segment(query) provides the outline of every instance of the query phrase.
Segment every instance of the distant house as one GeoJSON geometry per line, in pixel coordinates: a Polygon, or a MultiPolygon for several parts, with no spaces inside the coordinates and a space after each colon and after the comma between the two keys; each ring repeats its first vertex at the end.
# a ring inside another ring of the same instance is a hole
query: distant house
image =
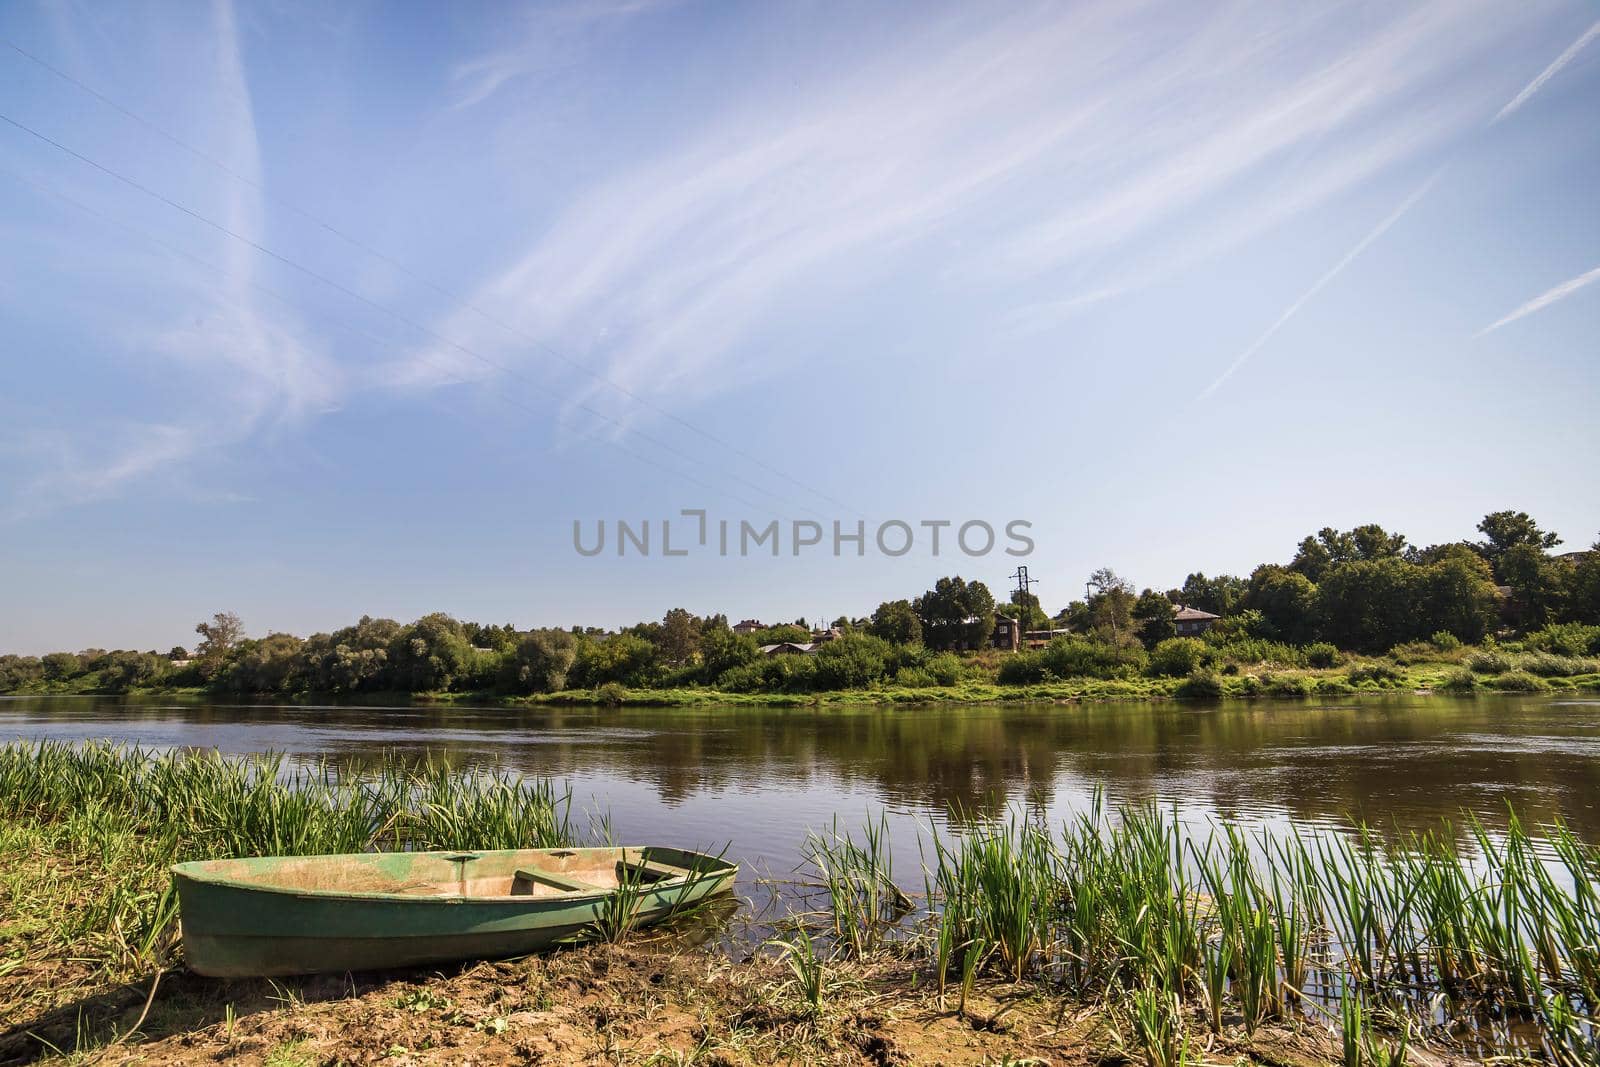
{"type": "Polygon", "coordinates": [[[749,619],[741,621],[732,627],[734,632],[741,635],[747,635],[766,628],[759,620],[749,619]]]}
{"type": "Polygon", "coordinates": [[[806,655],[814,653],[818,646],[815,642],[782,642],[760,646],[761,653],[766,656],[791,655],[806,655]]]}
{"type": "Polygon", "coordinates": [[[1015,651],[1020,648],[1022,640],[1022,632],[1019,620],[1005,616],[997,616],[991,638],[991,647],[998,649],[1015,651]]]}
{"type": "Polygon", "coordinates": [[[1177,636],[1186,637],[1198,637],[1209,631],[1221,616],[1186,606],[1179,606],[1175,612],[1174,618],[1177,636]]]}
{"type": "Polygon", "coordinates": [[[998,615],[988,636],[975,640],[970,636],[979,621],[978,617],[972,616],[955,622],[932,622],[925,624],[924,638],[929,647],[957,651],[972,651],[984,648],[1015,651],[1021,646],[1021,628],[1017,619],[998,615]]]}
{"type": "Polygon", "coordinates": [[[1034,649],[1046,647],[1055,637],[1069,635],[1071,631],[1065,627],[1023,632],[1023,643],[1025,647],[1034,649]]]}

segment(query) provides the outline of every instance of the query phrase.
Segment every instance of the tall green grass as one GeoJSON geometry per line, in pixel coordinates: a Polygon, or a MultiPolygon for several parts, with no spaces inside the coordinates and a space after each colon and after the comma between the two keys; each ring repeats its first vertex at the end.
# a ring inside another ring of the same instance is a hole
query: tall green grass
{"type": "Polygon", "coordinates": [[[1103,999],[1149,1063],[1165,1063],[1184,1053],[1189,1016],[1216,1032],[1233,1019],[1247,1029],[1337,1002],[1365,1028],[1357,1043],[1366,1062],[1403,1061],[1409,1027],[1466,1022],[1502,1044],[1534,1032],[1541,1054],[1557,1062],[1597,1061],[1595,1014],[1600,1008],[1600,852],[1558,822],[1532,835],[1513,814],[1501,834],[1469,820],[1464,848],[1451,829],[1403,835],[1386,843],[1360,825],[1344,833],[1250,833],[1227,824],[1198,837],[1152,807],[1125,808],[1109,819],[1097,806],[1057,833],[1023,815],[972,825],[948,841],[936,835],[930,874],[929,955],[940,978],[984,968],[1016,981],[1031,976],[1058,983],[1083,1000],[1103,999]],[[1384,1004],[1384,1018],[1404,1019],[1398,1045],[1374,1044],[1368,1001],[1384,1004]]]}
{"type": "MultiPolygon", "coordinates": [[[[91,952],[111,972],[125,974],[164,965],[174,937],[177,908],[167,867],[184,859],[361,852],[371,850],[560,847],[575,843],[569,823],[570,796],[543,780],[455,771],[438,762],[385,759],[373,768],[354,770],[324,761],[293,765],[281,754],[229,758],[212,753],[156,752],[101,743],[78,745],[43,742],[0,745],[0,844],[13,837],[17,848],[46,843],[52,852],[80,860],[92,885],[73,906],[47,917],[58,938],[91,952]]],[[[29,905],[29,887],[0,876],[0,893],[18,912],[29,905]]]]}
{"type": "Polygon", "coordinates": [[[557,847],[571,844],[570,797],[546,781],[484,773],[462,773],[431,759],[411,763],[388,757],[370,769],[350,769],[325,760],[293,765],[280,753],[229,758],[212,752],[155,752],[100,743],[77,746],[56,742],[0,745],[0,818],[58,820],[97,810],[108,826],[173,839],[174,854],[216,857],[361,852],[366,850],[557,847]]]}

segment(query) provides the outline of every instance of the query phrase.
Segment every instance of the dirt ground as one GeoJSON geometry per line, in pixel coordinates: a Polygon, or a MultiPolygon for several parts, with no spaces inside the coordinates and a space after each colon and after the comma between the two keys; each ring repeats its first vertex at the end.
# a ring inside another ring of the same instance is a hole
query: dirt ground
{"type": "MultiPolygon", "coordinates": [[[[760,958],[737,961],[715,951],[598,945],[515,961],[477,964],[450,971],[277,982],[211,980],[179,972],[164,976],[137,1035],[128,1041],[76,1057],[87,1062],[161,1064],[231,1063],[285,1067],[343,1064],[466,1064],[759,1065],[1062,1065],[1142,1062],[1143,1056],[1123,1049],[1099,1010],[1063,1002],[1026,985],[979,984],[962,1012],[952,993],[943,1004],[913,966],[901,961],[832,965],[829,992],[816,1013],[797,995],[781,962],[760,958]]],[[[148,986],[126,986],[58,1009],[0,1034],[0,1065],[55,1059],[85,1024],[119,1034],[130,1030],[144,1008],[148,986]]],[[[1245,1044],[1222,1043],[1192,1050],[1207,1063],[1294,1066],[1335,1062],[1338,1052],[1325,1030],[1308,1024],[1295,1029],[1261,1030],[1245,1044]]],[[[1416,1064],[1447,1064],[1450,1058],[1413,1055],[1416,1064]]]]}

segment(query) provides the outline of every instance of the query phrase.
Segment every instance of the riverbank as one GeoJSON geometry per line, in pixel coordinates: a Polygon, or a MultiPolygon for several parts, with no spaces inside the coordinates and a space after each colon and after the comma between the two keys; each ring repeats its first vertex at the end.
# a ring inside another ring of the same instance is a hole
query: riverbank
{"type": "MultiPolygon", "coordinates": [[[[61,1062],[192,1064],[225,1062],[272,1067],[312,1067],[323,1064],[481,1064],[736,1065],[1105,1064],[1145,1058],[1109,1003],[1069,997],[1054,983],[983,972],[940,993],[927,958],[887,947],[822,964],[820,994],[813,1004],[791,968],[774,954],[695,946],[693,932],[673,931],[619,945],[597,944],[537,957],[394,973],[265,980],[212,980],[184,972],[169,929],[153,929],[134,912],[162,909],[160,845],[114,834],[97,841],[70,824],[14,823],[0,833],[0,895],[7,917],[0,925],[0,1065],[61,1062]],[[107,898],[129,901],[130,911],[106,911],[107,898]]],[[[1230,1030],[1195,1044],[1213,1062],[1297,1067],[1340,1062],[1338,1038],[1326,1022],[1310,1017],[1230,1030]]],[[[1456,1062],[1450,1055],[1412,1050],[1411,1062],[1426,1065],[1456,1062]]],[[[1188,1025],[1204,1030],[1198,1007],[1188,1025]]]]}
{"type": "Polygon", "coordinates": [[[325,763],[289,772],[278,760],[43,744],[0,746],[0,1064],[56,1058],[193,1062],[229,1059],[280,1066],[334,1062],[771,1063],[1104,1063],[1131,1060],[1166,1067],[1202,1060],[1282,1064],[1420,1062],[1541,1056],[1562,1066],[1592,1061],[1596,1037],[1583,1019],[1599,999],[1600,851],[1555,822],[1531,833],[1512,814],[1503,833],[1475,824],[1381,841],[1357,826],[1330,833],[1256,835],[1225,824],[1199,837],[1153,808],[1088,809],[1058,829],[1023,814],[965,821],[961,833],[932,838],[919,886],[894,881],[886,822],[809,836],[798,880],[775,887],[769,907],[683,916],[674,928],[533,959],[389,974],[265,981],[210,981],[185,973],[167,865],[200,855],[305,854],[385,848],[480,848],[579,840],[563,815],[568,801],[547,783],[388,762],[361,772],[325,763]]]}
{"type": "MultiPolygon", "coordinates": [[[[343,694],[262,694],[258,696],[293,704],[330,701],[357,706],[408,702],[447,705],[500,706],[687,708],[720,706],[802,708],[806,707],[987,704],[1174,699],[1191,701],[1340,696],[1402,692],[1493,693],[1600,693],[1600,673],[1538,675],[1518,669],[1477,676],[1450,662],[1402,666],[1373,661],[1339,668],[1209,672],[1183,677],[1075,678],[1029,685],[1006,685],[963,681],[950,686],[885,686],[799,693],[736,692],[707,687],[635,688],[613,686],[524,695],[507,694],[491,690],[460,692],[444,691],[343,694]]],[[[220,695],[195,687],[147,687],[115,692],[97,688],[33,688],[6,696],[143,696],[216,698],[220,695]]],[[[247,695],[223,694],[224,700],[247,695]]]]}

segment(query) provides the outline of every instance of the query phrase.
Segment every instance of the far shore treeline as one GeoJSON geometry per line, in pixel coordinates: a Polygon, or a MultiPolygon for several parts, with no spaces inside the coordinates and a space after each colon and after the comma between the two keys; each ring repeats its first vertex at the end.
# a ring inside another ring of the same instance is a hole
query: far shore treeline
{"type": "Polygon", "coordinates": [[[1205,696],[1226,693],[1304,693],[1411,683],[1401,668],[1426,661],[1456,668],[1425,683],[1454,688],[1538,689],[1557,676],[1600,685],[1600,557],[1600,541],[1587,551],[1557,552],[1561,540],[1519,511],[1489,514],[1477,527],[1481,539],[1419,547],[1377,525],[1322,530],[1302,540],[1288,565],[1262,564],[1247,576],[1190,574],[1180,589],[1140,591],[1107,568],[1090,576],[1087,595],[1049,616],[1034,594],[1016,592],[1000,603],[984,582],[945,577],[917,597],[881,603],[870,616],[815,623],[827,636],[807,654],[764,655],[762,645],[813,642],[815,628],[805,620],[737,634],[724,614],[698,616],[682,608],[616,632],[584,627],[527,630],[464,621],[436,612],[409,623],[367,617],[334,633],[246,637],[239,617],[223,612],[198,625],[199,646],[165,653],[98,649],[34,656],[0,655],[0,693],[107,692],[186,688],[237,695],[500,694],[514,697],[585,690],[600,702],[619,702],[631,690],[705,690],[739,694],[1046,686],[1078,678],[1130,683],[1130,691],[1205,696]],[[1003,653],[988,645],[998,615],[1017,619],[1025,631],[1052,633],[1038,647],[1003,653]],[[1202,638],[1176,636],[1177,605],[1220,616],[1202,638]],[[1344,677],[1324,675],[1344,665],[1344,677]]]}

